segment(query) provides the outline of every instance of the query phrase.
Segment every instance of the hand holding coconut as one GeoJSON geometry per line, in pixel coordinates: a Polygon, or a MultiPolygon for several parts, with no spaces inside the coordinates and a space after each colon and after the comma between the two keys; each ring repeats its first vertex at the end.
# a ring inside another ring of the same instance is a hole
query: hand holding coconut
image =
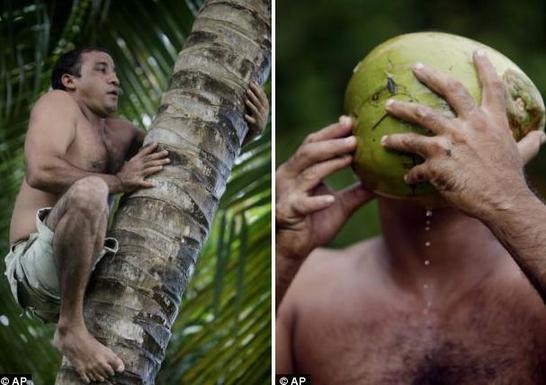
{"type": "Polygon", "coordinates": [[[327,176],[350,165],[353,160],[353,153],[356,147],[356,138],[350,134],[353,126],[352,119],[343,115],[338,122],[309,135],[291,158],[279,167],[276,173],[276,238],[277,304],[281,300],[293,277],[307,256],[316,248],[324,245],[330,241],[357,208],[372,199],[374,195],[359,184],[334,193],[323,181],[327,176]]]}
{"type": "Polygon", "coordinates": [[[481,105],[477,105],[464,87],[458,82],[435,70],[419,65],[414,66],[414,75],[435,92],[445,98],[457,116],[450,118],[427,106],[391,100],[386,101],[386,108],[389,113],[406,121],[419,125],[432,132],[435,136],[427,136],[411,133],[385,135],[380,142],[384,147],[417,154],[424,158],[424,162],[412,168],[404,177],[407,184],[429,181],[450,204],[485,223],[510,254],[546,303],[546,206],[528,189],[523,172],[523,166],[538,153],[540,147],[546,140],[546,136],[543,131],[530,131],[516,144],[507,118],[505,89],[493,66],[484,53],[479,51],[474,54],[474,61],[483,90],[481,105]]]}
{"type": "Polygon", "coordinates": [[[483,218],[516,203],[519,196],[529,193],[523,172],[523,165],[537,154],[541,143],[546,139],[543,131],[531,131],[517,144],[513,138],[506,112],[505,88],[495,69],[482,50],[474,54],[474,61],[482,87],[482,102],[478,106],[462,84],[439,71],[418,64],[414,66],[414,74],[423,83],[446,100],[456,115],[452,118],[425,105],[391,100],[386,101],[386,110],[396,117],[421,126],[435,135],[431,136],[409,133],[386,135],[381,140],[382,145],[388,148],[417,154],[425,159],[424,163],[415,166],[403,178],[409,185],[429,181],[450,204],[475,217],[483,218]]]}

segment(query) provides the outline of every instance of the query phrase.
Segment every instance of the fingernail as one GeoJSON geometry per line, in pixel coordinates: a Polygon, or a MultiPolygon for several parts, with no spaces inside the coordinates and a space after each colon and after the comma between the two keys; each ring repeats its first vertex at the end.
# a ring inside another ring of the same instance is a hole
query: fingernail
{"type": "Polygon", "coordinates": [[[350,145],[356,144],[357,140],[355,136],[350,136],[345,139],[345,140],[347,144],[352,144],[350,145]]]}
{"type": "Polygon", "coordinates": [[[345,115],[341,115],[339,119],[339,123],[343,125],[351,125],[352,123],[352,119],[349,117],[345,115]]]}
{"type": "Polygon", "coordinates": [[[424,68],[424,66],[421,62],[417,62],[419,63],[414,64],[413,69],[418,71],[424,68]]]}
{"type": "Polygon", "coordinates": [[[325,196],[325,198],[324,198],[327,203],[332,203],[336,200],[335,199],[333,196],[327,195],[329,196],[325,196]]]}
{"type": "Polygon", "coordinates": [[[388,108],[392,106],[393,105],[395,101],[392,99],[388,99],[385,104],[385,107],[388,108]]]}
{"type": "Polygon", "coordinates": [[[381,139],[380,141],[381,145],[385,145],[388,139],[388,136],[386,135],[384,135],[381,139]]]}
{"type": "Polygon", "coordinates": [[[485,51],[481,49],[480,49],[475,52],[476,56],[483,57],[487,56],[486,55],[485,51]]]}

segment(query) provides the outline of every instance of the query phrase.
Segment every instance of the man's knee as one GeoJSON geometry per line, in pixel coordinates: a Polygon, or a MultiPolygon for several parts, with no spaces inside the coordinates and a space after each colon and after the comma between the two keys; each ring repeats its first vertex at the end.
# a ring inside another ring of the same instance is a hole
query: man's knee
{"type": "Polygon", "coordinates": [[[107,202],[109,190],[107,185],[101,177],[90,176],[78,180],[70,187],[69,196],[68,209],[75,209],[89,216],[104,215],[108,206],[108,202],[107,202]]]}

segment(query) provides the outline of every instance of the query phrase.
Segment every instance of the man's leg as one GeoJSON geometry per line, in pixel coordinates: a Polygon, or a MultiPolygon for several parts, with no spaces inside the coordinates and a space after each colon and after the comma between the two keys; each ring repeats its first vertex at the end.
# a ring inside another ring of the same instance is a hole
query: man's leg
{"type": "Polygon", "coordinates": [[[87,177],[79,180],[73,184],[54,207],[44,223],[54,231],[53,254],[57,267],[59,279],[61,300],[60,315],[53,343],[68,359],[84,380],[102,380],[115,372],[123,370],[123,363],[111,350],[98,342],[87,330],[83,315],[83,306],[84,296],[93,265],[102,249],[105,237],[108,215],[108,207],[107,203],[108,187],[99,177],[87,177]]]}

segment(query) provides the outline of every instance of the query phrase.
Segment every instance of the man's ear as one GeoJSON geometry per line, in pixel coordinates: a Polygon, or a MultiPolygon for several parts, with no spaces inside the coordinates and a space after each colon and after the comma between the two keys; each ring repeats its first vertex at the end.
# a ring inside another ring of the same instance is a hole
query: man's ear
{"type": "Polygon", "coordinates": [[[74,76],[66,73],[62,75],[61,80],[61,81],[63,85],[67,91],[74,91],[76,87],[75,86],[74,80],[74,76]]]}

